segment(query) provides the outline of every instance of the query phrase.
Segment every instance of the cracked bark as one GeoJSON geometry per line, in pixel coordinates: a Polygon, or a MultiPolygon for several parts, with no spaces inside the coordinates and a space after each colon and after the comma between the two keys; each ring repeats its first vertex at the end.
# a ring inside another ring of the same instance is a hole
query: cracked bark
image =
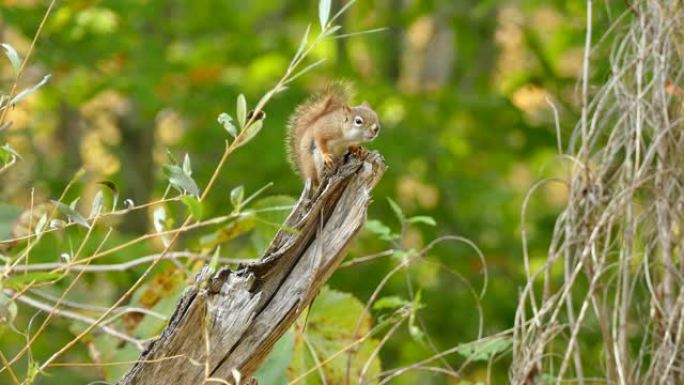
{"type": "Polygon", "coordinates": [[[380,179],[386,168],[382,158],[377,152],[367,152],[363,160],[350,154],[334,174],[325,178],[319,190],[314,193],[307,185],[285,223],[289,231],[279,231],[260,260],[256,263],[238,267],[235,272],[225,267],[210,277],[206,271],[201,272],[192,287],[187,288],[162,334],[147,347],[138,360],[118,383],[122,385],[201,384],[209,378],[225,380],[232,379],[232,369],[238,370],[244,379],[249,379],[265,359],[276,342],[309,304],[340,263],[366,219],[367,207],[371,201],[370,192],[380,179]]]}

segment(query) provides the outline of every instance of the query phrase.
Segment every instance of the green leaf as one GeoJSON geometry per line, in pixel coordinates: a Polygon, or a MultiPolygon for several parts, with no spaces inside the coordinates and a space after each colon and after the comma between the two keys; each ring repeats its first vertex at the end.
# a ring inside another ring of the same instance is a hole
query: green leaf
{"type": "Polygon", "coordinates": [[[383,297],[377,300],[373,305],[373,309],[376,310],[393,309],[401,307],[406,305],[410,303],[410,302],[398,296],[386,296],[388,297],[383,297]]]}
{"type": "Polygon", "coordinates": [[[323,30],[324,30],[327,24],[329,18],[331,7],[331,0],[319,0],[319,19],[322,31],[323,30]]]}
{"type": "Polygon", "coordinates": [[[390,228],[378,220],[368,220],[365,226],[365,229],[378,236],[379,239],[387,241],[392,241],[398,238],[398,235],[392,233],[390,228]]]}
{"type": "Polygon", "coordinates": [[[245,98],[244,94],[240,94],[237,99],[237,117],[240,127],[244,127],[246,122],[247,108],[246,98],[245,98]]]}
{"type": "Polygon", "coordinates": [[[255,121],[247,127],[241,135],[240,140],[237,144],[239,148],[250,141],[261,129],[263,125],[263,120],[258,120],[260,121],[255,121]]]}
{"type": "Polygon", "coordinates": [[[59,211],[69,219],[73,222],[86,228],[90,228],[90,224],[87,221],[78,211],[71,207],[60,202],[52,200],[52,203],[55,204],[59,211]]]}
{"type": "Polygon", "coordinates": [[[43,230],[44,230],[47,223],[48,216],[47,213],[43,213],[36,224],[34,232],[39,238],[42,234],[43,230]]]}
{"type": "Polygon", "coordinates": [[[290,83],[304,74],[308,72],[319,65],[327,60],[326,58],[322,58],[313,63],[310,64],[304,68],[300,71],[288,78],[287,83],[290,83]]]}
{"type": "Polygon", "coordinates": [[[5,43],[1,44],[0,44],[4,49],[5,50],[5,54],[11,63],[13,67],[15,74],[15,76],[18,75],[18,72],[21,66],[21,60],[17,52],[11,45],[5,43]]]}
{"type": "Polygon", "coordinates": [[[404,262],[413,257],[419,254],[417,252],[415,249],[403,250],[398,250],[395,250],[391,257],[396,259],[400,262],[404,262]]]}
{"type": "Polygon", "coordinates": [[[412,224],[419,223],[425,224],[431,226],[436,226],[436,222],[432,217],[426,216],[415,216],[407,219],[408,222],[412,224]]]}
{"type": "Polygon", "coordinates": [[[200,240],[200,248],[205,249],[212,249],[237,237],[252,231],[256,225],[255,214],[242,214],[239,218],[216,230],[214,233],[203,236],[200,240]]]}
{"type": "Polygon", "coordinates": [[[416,321],[417,317],[417,311],[426,306],[421,302],[422,294],[420,288],[416,294],[412,303],[411,312],[409,318],[408,327],[409,333],[414,340],[419,343],[426,345],[425,334],[422,329],[418,326],[416,321]]]}
{"type": "Polygon", "coordinates": [[[107,180],[103,180],[96,183],[106,186],[112,193],[113,194],[112,199],[112,207],[111,211],[115,211],[118,203],[119,196],[119,192],[117,186],[112,182],[107,180]]]}
{"type": "Polygon", "coordinates": [[[6,295],[4,292],[0,291],[0,336],[2,336],[7,328],[7,326],[12,324],[16,318],[18,311],[16,303],[12,300],[10,296],[6,295]]]}
{"type": "Polygon", "coordinates": [[[496,355],[508,349],[512,344],[511,338],[507,337],[497,337],[493,338],[488,338],[459,345],[457,348],[458,353],[473,361],[487,361],[496,355]]]}
{"type": "Polygon", "coordinates": [[[27,89],[25,89],[20,92],[10,101],[10,105],[14,105],[28,96],[47,83],[51,76],[52,75],[48,74],[43,77],[41,81],[33,86],[27,89]]]}
{"type": "Polygon", "coordinates": [[[97,216],[101,213],[103,205],[103,197],[104,195],[102,190],[98,190],[98,191],[95,195],[92,202],[90,216],[91,218],[97,216]]]}
{"type": "Polygon", "coordinates": [[[62,274],[58,272],[30,272],[25,274],[19,274],[11,276],[2,280],[2,286],[6,288],[16,289],[20,289],[31,283],[37,283],[48,282],[53,281],[60,278],[62,274]]]}
{"type": "Polygon", "coordinates": [[[294,345],[294,332],[291,327],[276,343],[272,351],[258,370],[254,376],[259,384],[278,385],[285,385],[288,383],[287,378],[287,370],[292,360],[294,345]]]}
{"type": "Polygon", "coordinates": [[[194,219],[198,221],[201,220],[203,213],[203,207],[201,202],[194,196],[188,195],[183,195],[180,199],[185,205],[188,209],[194,219]]]}
{"type": "Polygon", "coordinates": [[[219,113],[218,120],[217,118],[219,124],[221,124],[224,128],[231,136],[235,138],[237,135],[237,131],[236,127],[232,124],[232,117],[226,113],[225,112],[220,114],[219,113]]]}
{"type": "MultiPolygon", "coordinates": [[[[157,233],[163,233],[166,229],[166,222],[167,216],[165,208],[162,206],[158,206],[153,212],[153,225],[157,233]]],[[[170,244],[170,240],[167,233],[161,236],[161,240],[165,247],[166,247],[170,244]]]]}
{"type": "MultiPolygon", "coordinates": [[[[368,333],[372,327],[372,319],[368,313],[364,311],[364,306],[360,301],[350,294],[332,290],[324,286],[310,308],[306,331],[306,337],[311,347],[309,348],[302,337],[296,336],[294,352],[290,374],[295,377],[316,365],[313,359],[311,349],[321,361],[330,358],[336,353],[348,347],[360,337],[368,333]]],[[[355,352],[351,364],[348,378],[357,379],[374,350],[378,347],[378,341],[372,338],[368,338],[363,342],[355,346],[355,352]]],[[[328,384],[346,384],[348,355],[340,354],[330,360],[321,370],[326,379],[328,384]]],[[[366,379],[375,378],[380,374],[380,359],[376,355],[370,362],[368,370],[365,374],[366,379]]],[[[318,376],[312,375],[303,380],[301,385],[320,384],[318,376]]]]}
{"type": "Polygon", "coordinates": [[[389,197],[387,197],[388,202],[390,206],[394,212],[400,223],[404,223],[405,219],[405,216],[402,210],[398,204],[393,200],[389,197]]]}
{"type": "Polygon", "coordinates": [[[372,219],[373,220],[368,220],[365,226],[366,229],[374,234],[379,235],[388,235],[391,233],[391,229],[378,220],[372,219]]]}
{"type": "Polygon", "coordinates": [[[5,164],[9,162],[12,157],[21,158],[21,157],[15,149],[8,143],[7,143],[0,147],[0,159],[5,164]]]}
{"type": "Polygon", "coordinates": [[[178,190],[183,193],[188,193],[195,196],[199,196],[199,189],[196,183],[192,177],[186,173],[184,169],[176,165],[164,165],[163,168],[165,173],[168,178],[169,182],[172,186],[178,190]]]}
{"type": "Polygon", "coordinates": [[[303,52],[305,48],[308,41],[308,37],[310,30],[311,24],[308,24],[299,46],[297,51],[290,65],[289,69],[291,70],[296,60],[303,52]]]}
{"type": "Polygon", "coordinates": [[[325,35],[327,36],[331,36],[332,35],[340,29],[341,29],[341,26],[339,25],[335,25],[333,26],[327,30],[325,35]]]}
{"type": "Polygon", "coordinates": [[[218,270],[218,268],[220,253],[221,247],[220,249],[220,246],[215,249],[214,253],[211,258],[208,265],[209,269],[209,274],[212,274],[218,270]]]}
{"type": "Polygon", "coordinates": [[[191,176],[192,174],[192,170],[191,161],[189,156],[190,155],[186,153],[184,157],[182,168],[184,173],[188,176],[191,176]]]}
{"type": "Polygon", "coordinates": [[[76,210],[76,205],[77,207],[78,202],[80,199],[80,197],[78,197],[71,202],[70,201],[69,207],[74,210],[76,210]]]}
{"type": "Polygon", "coordinates": [[[237,210],[242,206],[242,204],[244,197],[244,187],[241,185],[231,190],[230,196],[230,200],[233,207],[237,210]]]}

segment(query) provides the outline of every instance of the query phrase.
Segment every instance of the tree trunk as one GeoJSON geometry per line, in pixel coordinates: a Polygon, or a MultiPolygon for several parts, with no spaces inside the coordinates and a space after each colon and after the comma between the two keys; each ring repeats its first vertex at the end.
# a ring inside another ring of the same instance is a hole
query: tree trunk
{"type": "Polygon", "coordinates": [[[285,229],[277,233],[266,252],[258,262],[240,267],[234,272],[225,267],[209,278],[208,270],[203,270],[196,279],[196,283],[183,294],[168,325],[159,338],[153,341],[119,383],[123,385],[201,384],[210,379],[233,381],[233,370],[237,370],[245,380],[249,379],[265,359],[276,342],[310,303],[344,257],[353,240],[365,222],[367,207],[371,200],[370,192],[380,179],[385,169],[383,158],[375,152],[369,152],[362,160],[351,154],[333,175],[325,178],[319,190],[314,193],[307,184],[297,204],[285,222],[285,229]]]}

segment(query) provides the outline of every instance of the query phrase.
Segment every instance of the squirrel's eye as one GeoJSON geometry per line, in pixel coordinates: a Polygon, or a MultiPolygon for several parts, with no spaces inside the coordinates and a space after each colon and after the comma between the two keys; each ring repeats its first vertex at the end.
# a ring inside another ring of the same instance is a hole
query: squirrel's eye
{"type": "Polygon", "coordinates": [[[361,117],[357,116],[356,116],[354,120],[355,125],[357,126],[361,126],[363,123],[363,119],[361,117]]]}

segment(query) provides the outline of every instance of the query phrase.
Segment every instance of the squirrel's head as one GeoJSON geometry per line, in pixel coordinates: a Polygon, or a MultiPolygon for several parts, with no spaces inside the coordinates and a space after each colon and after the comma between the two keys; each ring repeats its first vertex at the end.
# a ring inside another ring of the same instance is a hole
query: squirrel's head
{"type": "Polygon", "coordinates": [[[345,135],[348,140],[357,141],[371,141],[376,138],[381,128],[379,120],[377,115],[365,100],[361,105],[352,107],[345,107],[345,112],[346,130],[345,135]]]}

